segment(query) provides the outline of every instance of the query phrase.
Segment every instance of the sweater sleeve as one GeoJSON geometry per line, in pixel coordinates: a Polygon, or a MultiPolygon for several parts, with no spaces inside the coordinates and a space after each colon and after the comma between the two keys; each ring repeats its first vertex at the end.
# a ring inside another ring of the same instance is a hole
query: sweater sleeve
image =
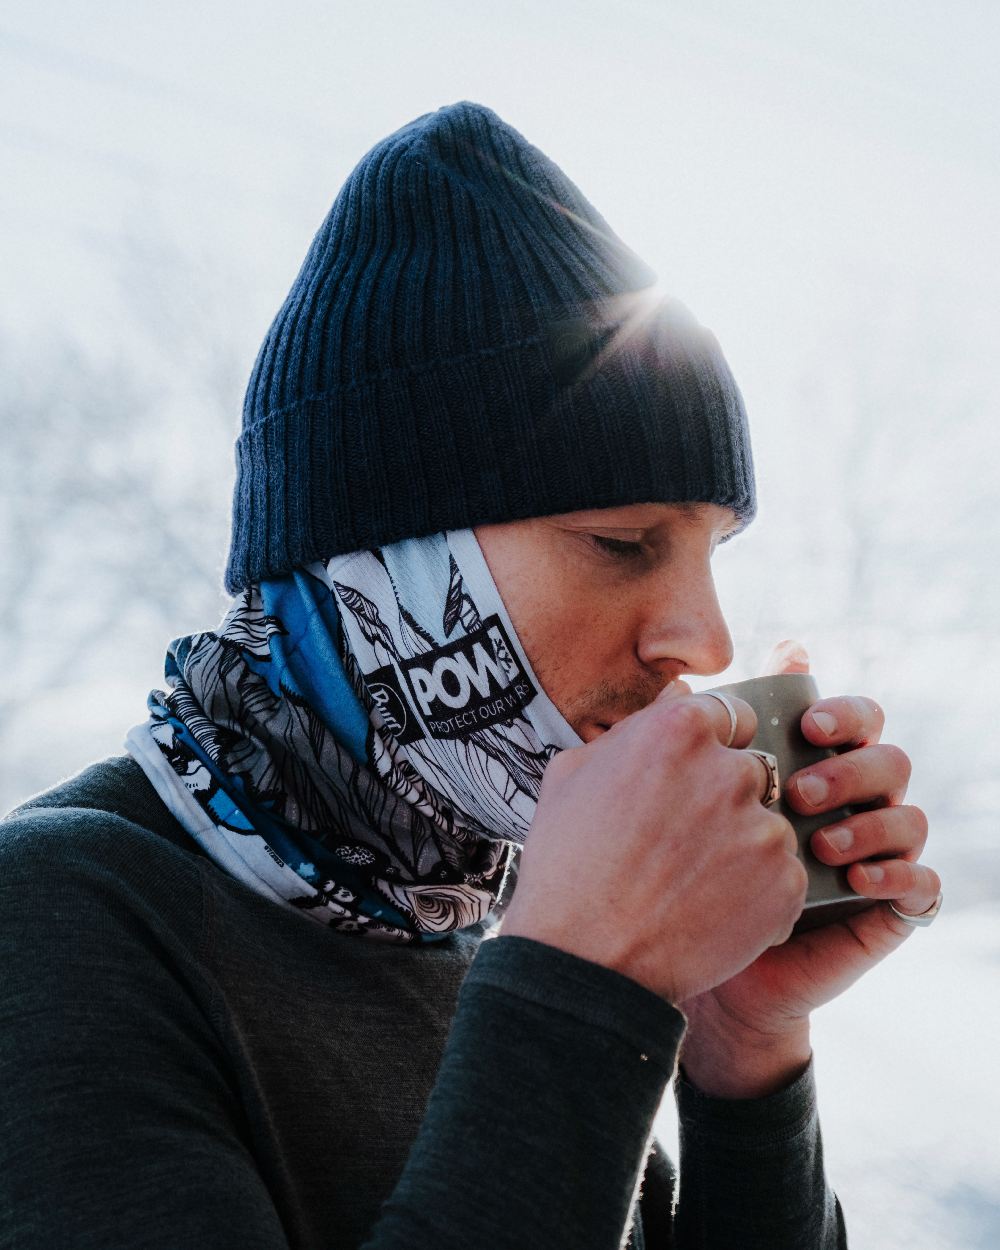
{"type": "Polygon", "coordinates": [[[677,1250],[794,1250],[847,1250],[846,1232],[840,1203],[826,1182],[812,1060],[802,1074],[790,1085],[761,1099],[734,1100],[709,1097],[691,1083],[680,1066],[674,1079],[680,1132],[679,1195],[675,1213],[674,1244],[677,1250]]]}
{"type": "Polygon", "coordinates": [[[439,1250],[466,1250],[470,1246],[489,1245],[492,1250],[524,1250],[524,1246],[544,1246],[549,1250],[618,1250],[624,1243],[636,1210],[639,1184],[651,1139],[653,1119],[673,1069],[685,1021],[675,1008],[636,983],[611,970],[527,938],[501,936],[483,943],[467,976],[428,1109],[404,1172],[363,1250],[388,1250],[415,1245],[434,1245],[439,1250]]]}

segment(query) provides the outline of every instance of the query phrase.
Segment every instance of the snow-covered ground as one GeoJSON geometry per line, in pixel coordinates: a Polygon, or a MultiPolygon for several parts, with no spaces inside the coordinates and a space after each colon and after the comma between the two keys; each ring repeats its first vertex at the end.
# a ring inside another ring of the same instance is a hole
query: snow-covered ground
{"type": "MultiPolygon", "coordinates": [[[[904,945],[847,993],[814,1016],[813,1041],[828,1175],[844,1206],[852,1250],[996,1250],[1000,1245],[1000,1082],[996,1078],[1000,1022],[1000,902],[948,913],[947,904],[933,927],[915,931],[904,945]]],[[[676,1159],[676,1115],[669,1094],[658,1118],[658,1133],[676,1159]]]]}

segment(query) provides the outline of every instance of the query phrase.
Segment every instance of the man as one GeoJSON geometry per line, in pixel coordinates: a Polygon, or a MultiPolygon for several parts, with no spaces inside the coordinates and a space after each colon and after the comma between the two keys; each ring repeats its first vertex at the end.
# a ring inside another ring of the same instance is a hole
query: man
{"type": "Polygon", "coordinates": [[[847,1244],[839,1207],[824,1178],[808,1036],[808,1015],[897,945],[940,895],[937,875],[917,862],[927,829],[921,812],[901,804],[910,766],[898,749],[878,745],[882,713],[869,699],[826,699],[803,718],[807,737],[846,751],[787,781],[790,802],[814,813],[856,803],[868,810],[815,836],[816,854],[849,868],[855,890],[893,903],[805,935],[790,936],[806,887],[788,822],[764,806],[750,707],[691,693],[681,674],[720,672],[732,655],[710,576],[712,550],[753,518],[754,486],[743,403],[716,343],[683,309],[651,292],[653,278],[556,166],[486,108],[463,103],[418,119],[373,148],[347,180],[266,338],[250,380],[241,433],[227,586],[236,598],[220,629],[176,641],[129,750],[21,807],[3,826],[3,1064],[6,1110],[0,1157],[3,1247],[319,1247],[830,1248],[847,1244]],[[650,1136],[653,1116],[679,1058],[680,1180],[650,1136]]]}

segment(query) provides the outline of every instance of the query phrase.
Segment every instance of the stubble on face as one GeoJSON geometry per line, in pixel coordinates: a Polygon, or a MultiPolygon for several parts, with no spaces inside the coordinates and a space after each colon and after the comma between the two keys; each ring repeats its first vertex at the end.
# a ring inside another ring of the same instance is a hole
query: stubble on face
{"type": "MultiPolygon", "coordinates": [[[[600,679],[577,697],[570,700],[565,710],[561,709],[564,718],[579,736],[583,737],[588,724],[609,725],[648,706],[669,682],[651,676],[649,681],[630,683],[619,683],[606,679],[600,679]]],[[[539,672],[539,679],[548,691],[549,686],[545,677],[539,672]]]]}

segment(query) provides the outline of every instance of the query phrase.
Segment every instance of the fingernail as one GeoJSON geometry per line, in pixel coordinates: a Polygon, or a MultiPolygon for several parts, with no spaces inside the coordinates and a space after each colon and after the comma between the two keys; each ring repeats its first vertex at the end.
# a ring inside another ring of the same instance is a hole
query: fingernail
{"type": "Polygon", "coordinates": [[[876,884],[882,881],[885,875],[884,869],[876,865],[867,865],[861,869],[866,881],[870,884],[876,884]]]}
{"type": "Polygon", "coordinates": [[[799,778],[797,782],[798,792],[807,803],[812,806],[819,806],[828,797],[829,787],[826,781],[818,775],[807,773],[799,778]]]}
{"type": "Polygon", "coordinates": [[[779,660],[803,664],[809,664],[809,656],[804,646],[796,640],[786,639],[777,643],[773,649],[773,655],[779,660]]]}
{"type": "Polygon", "coordinates": [[[835,851],[840,853],[849,849],[853,842],[853,834],[849,827],[840,826],[827,829],[822,835],[829,846],[835,851]]]}
{"type": "Polygon", "coordinates": [[[823,711],[819,711],[812,714],[813,721],[819,730],[827,736],[831,736],[837,731],[837,724],[836,720],[830,713],[823,711]]]}

